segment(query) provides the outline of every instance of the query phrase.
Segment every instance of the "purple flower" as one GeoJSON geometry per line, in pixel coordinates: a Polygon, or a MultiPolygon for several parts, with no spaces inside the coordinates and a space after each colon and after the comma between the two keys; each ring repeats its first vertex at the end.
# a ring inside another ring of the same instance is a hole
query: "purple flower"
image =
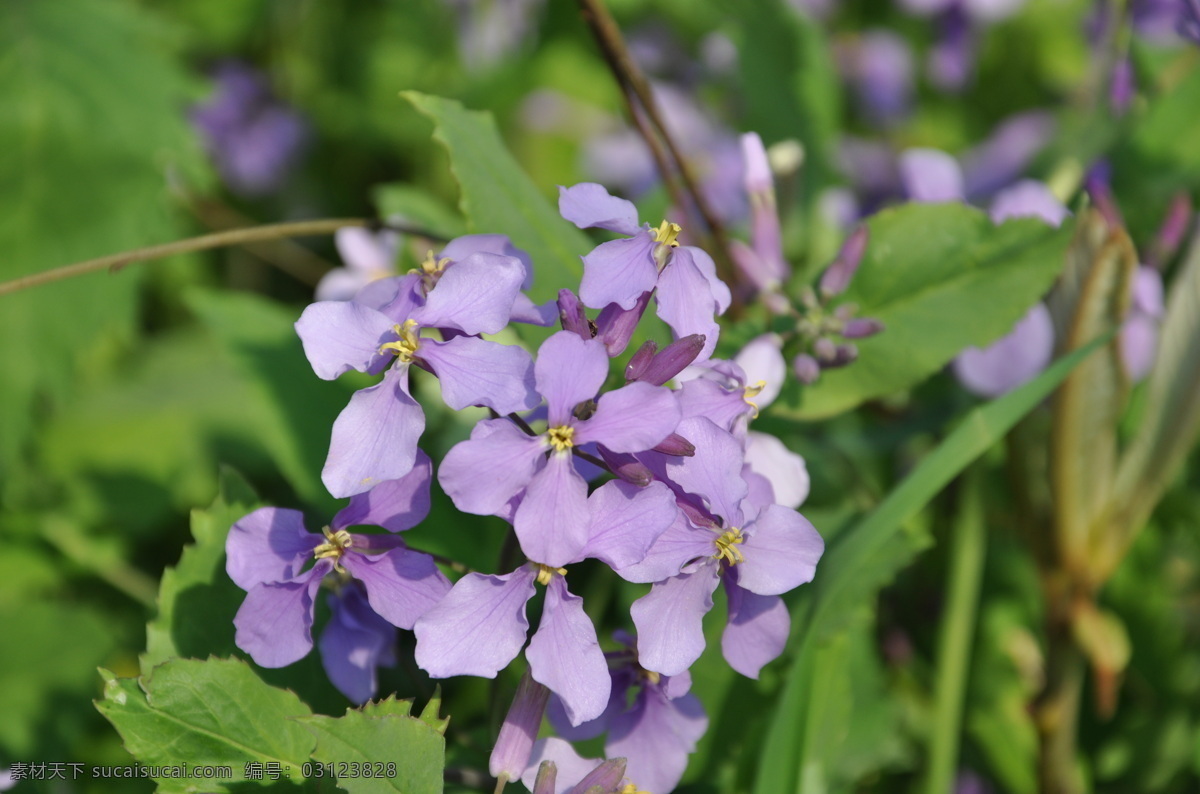
{"type": "Polygon", "coordinates": [[[665,467],[687,517],[672,524],[652,547],[645,562],[616,571],[629,580],[656,582],[650,594],[636,601],[631,611],[638,634],[638,662],[645,668],[668,676],[684,672],[705,648],[701,619],[712,607],[711,594],[723,580],[731,607],[722,647],[727,660],[737,671],[754,678],[763,665],[781,653],[790,622],[779,595],[811,580],[825,544],[811,524],[793,509],[760,501],[769,488],[752,490],[744,475],[742,443],[703,416],[682,420],[678,432],[696,445],[694,456],[669,460],[665,467]]]}
{"type": "Polygon", "coordinates": [[[529,762],[534,742],[541,724],[550,693],[547,688],[533,680],[528,667],[521,679],[512,704],[502,724],[489,760],[489,773],[499,779],[502,775],[508,780],[518,780],[529,762]]]}
{"type": "Polygon", "coordinates": [[[962,172],[957,162],[951,155],[936,149],[917,148],[907,150],[899,156],[899,171],[909,199],[915,202],[938,202],[959,201],[964,198],[965,192],[962,172]]]}
{"type": "Polygon", "coordinates": [[[1164,312],[1162,279],[1157,270],[1151,267],[1139,266],[1135,272],[1132,285],[1132,298],[1130,310],[1121,328],[1119,341],[1122,360],[1132,381],[1140,381],[1150,374],[1156,356],[1159,328],[1164,312]]]}
{"type": "Polygon", "coordinates": [[[679,226],[665,220],[656,230],[646,224],[639,227],[636,207],[629,201],[612,196],[600,184],[584,183],[568,188],[560,187],[559,213],[581,228],[600,228],[631,236],[603,243],[583,258],[584,272],[579,297],[589,308],[602,309],[613,303],[626,310],[633,309],[643,294],[654,290],[658,314],[671,328],[677,338],[699,333],[706,337],[706,346],[701,355],[707,358],[715,347],[719,331],[714,316],[724,312],[731,300],[729,289],[717,276],[713,260],[699,248],[678,245],[679,226]]]}
{"type": "Polygon", "coordinates": [[[1067,208],[1044,183],[1034,180],[1022,180],[996,193],[991,205],[990,216],[995,223],[1000,223],[1010,218],[1029,217],[1036,217],[1057,228],[1070,214],[1067,208]]]}
{"type": "Polygon", "coordinates": [[[231,61],[221,64],[215,71],[216,90],[210,99],[192,110],[192,121],[203,137],[207,149],[232,192],[248,197],[264,196],[278,189],[299,158],[308,136],[308,128],[301,116],[274,98],[262,73],[242,63],[231,61]]]}
{"type": "Polygon", "coordinates": [[[325,274],[317,285],[315,296],[318,301],[352,299],[361,288],[374,281],[395,275],[396,263],[401,237],[399,233],[385,229],[378,232],[356,227],[347,227],[338,230],[335,236],[335,243],[345,267],[336,268],[325,274]]]}
{"type": "Polygon", "coordinates": [[[533,794],[648,794],[633,785],[625,782],[625,759],[619,758],[602,762],[594,759],[584,759],[565,741],[556,737],[550,737],[535,742],[531,763],[521,780],[533,794]]]}
{"type": "Polygon", "coordinates": [[[1037,303],[1016,325],[1010,333],[983,349],[973,347],[965,349],[955,360],[953,366],[955,374],[967,390],[981,397],[994,398],[1002,395],[1029,381],[1044,369],[1052,358],[1054,346],[1054,327],[1049,311],[1043,303],[1037,303]]]}
{"type": "Polygon", "coordinates": [[[235,618],[235,642],[263,667],[285,667],[311,651],[315,597],[323,581],[331,574],[335,592],[334,615],[321,641],[324,665],[335,685],[354,700],[366,700],[374,691],[374,667],[392,661],[391,641],[395,638],[381,621],[410,630],[418,618],[446,594],[451,586],[428,555],[409,550],[398,536],[355,534],[345,528],[368,523],[396,533],[413,527],[428,515],[432,463],[420,452],[416,467],[405,478],[379,483],[371,492],[357,495],[319,535],[307,531],[299,511],[267,507],[254,511],[234,524],[226,541],[228,575],[248,594],[235,618]]]}
{"type": "Polygon", "coordinates": [[[488,253],[474,253],[448,267],[436,261],[427,272],[376,282],[363,289],[353,302],[325,301],[308,306],[295,326],[309,360],[318,376],[329,381],[352,369],[374,374],[387,369],[382,382],[357,392],[334,424],[330,450],[321,478],[332,495],[344,498],[367,490],[379,481],[401,477],[411,469],[424,425],[424,413],[408,391],[408,373],[413,363],[438,375],[445,403],[457,410],[479,403],[502,413],[531,408],[538,402],[532,391],[532,359],[525,350],[480,339],[472,335],[497,332],[507,324],[526,272],[518,258],[488,253]],[[443,329],[444,341],[420,335],[422,328],[443,329]],[[435,277],[435,286],[422,298],[421,281],[435,277]]]}
{"type": "Polygon", "coordinates": [[[855,91],[863,114],[872,122],[884,125],[894,124],[908,115],[914,91],[914,62],[912,52],[906,41],[895,33],[884,30],[869,30],[841,45],[838,52],[840,70],[855,91]]]}
{"type": "Polygon", "coordinates": [[[594,441],[615,452],[634,453],[653,448],[673,432],[681,414],[671,391],[638,381],[595,398],[608,375],[608,356],[599,340],[584,340],[570,331],[561,331],[553,335],[540,347],[534,371],[537,391],[547,399],[547,431],[531,436],[506,419],[480,421],[469,439],[455,446],[445,457],[438,479],[459,510],[476,514],[497,514],[515,497],[524,493],[512,521],[525,556],[556,568],[575,560],[587,544],[586,483],[572,465],[573,448],[594,441]]]}
{"type": "Polygon", "coordinates": [[[787,300],[780,293],[783,283],[790,274],[790,268],[783,255],[782,240],[772,175],[767,154],[760,137],[755,133],[746,133],[741,139],[746,175],[744,187],[749,198],[751,209],[751,247],[737,240],[732,241],[730,252],[735,262],[747,280],[763,297],[764,302],[774,312],[780,314],[787,312],[787,300]]]}
{"type": "Polygon", "coordinates": [[[528,627],[525,610],[538,582],[547,588],[540,625],[525,652],[532,677],[560,697],[573,725],[597,718],[607,706],[611,684],[593,624],[582,609],[582,600],[567,590],[564,566],[593,556],[618,569],[638,563],[675,518],[676,507],[668,489],[658,482],[641,489],[619,480],[602,485],[587,499],[580,517],[585,541],[577,553],[559,563],[528,562],[509,574],[495,576],[469,573],[456,583],[448,596],[416,622],[416,662],[432,676],[475,675],[492,678],[513,660],[523,647],[528,627]]]}

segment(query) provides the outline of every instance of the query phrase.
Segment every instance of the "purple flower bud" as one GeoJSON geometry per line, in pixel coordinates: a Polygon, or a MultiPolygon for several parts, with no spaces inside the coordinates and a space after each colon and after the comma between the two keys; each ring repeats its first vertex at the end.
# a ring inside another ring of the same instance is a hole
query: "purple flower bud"
{"type": "Polygon", "coordinates": [[[534,680],[528,667],[522,677],[513,701],[501,727],[489,761],[489,770],[493,777],[505,776],[509,780],[517,780],[528,766],[534,743],[538,733],[551,690],[534,680]]]}
{"type": "Polygon", "coordinates": [[[815,358],[807,354],[799,354],[794,359],[792,365],[793,371],[797,378],[803,383],[807,385],[814,383],[820,377],[820,365],[815,358]]]}
{"type": "Polygon", "coordinates": [[[1112,193],[1110,181],[1111,169],[1107,161],[1098,161],[1090,170],[1085,180],[1085,187],[1096,207],[1100,212],[1110,227],[1116,227],[1123,226],[1122,216],[1112,193]]]}
{"type": "Polygon", "coordinates": [[[829,337],[821,337],[814,342],[813,349],[816,358],[822,366],[830,366],[835,360],[837,356],[837,346],[829,337]]]}
{"type": "Polygon", "coordinates": [[[691,334],[674,342],[655,354],[636,379],[660,386],[675,377],[696,359],[706,343],[706,336],[702,334],[691,334]]]}
{"type": "Polygon", "coordinates": [[[611,303],[602,309],[596,320],[596,334],[603,342],[610,357],[615,357],[623,352],[627,346],[648,305],[651,293],[643,292],[632,309],[625,310],[615,303],[611,303]]]}
{"type": "Polygon", "coordinates": [[[843,337],[849,339],[860,339],[872,336],[884,330],[884,324],[877,319],[869,318],[855,318],[847,322],[842,333],[843,337]]]}
{"type": "Polygon", "coordinates": [[[847,365],[856,360],[858,356],[858,350],[856,346],[852,344],[837,345],[833,363],[829,366],[834,367],[839,367],[847,365]]]}
{"type": "Polygon", "coordinates": [[[1110,86],[1109,97],[1111,107],[1117,115],[1124,115],[1128,110],[1133,98],[1135,89],[1135,82],[1132,63],[1127,55],[1118,60],[1113,69],[1110,86]]]}
{"type": "Polygon", "coordinates": [[[653,448],[653,451],[668,455],[689,457],[695,455],[695,446],[685,438],[673,432],[662,442],[653,448]]]}
{"type": "Polygon", "coordinates": [[[1174,196],[1165,218],[1146,258],[1146,265],[1159,269],[1174,255],[1192,223],[1193,216],[1191,199],[1188,193],[1181,191],[1174,196]]]}
{"type": "Polygon", "coordinates": [[[657,350],[657,343],[652,340],[648,340],[634,354],[627,365],[625,374],[626,382],[630,382],[641,379],[657,350]]]}
{"type": "Polygon", "coordinates": [[[869,234],[866,226],[858,226],[846,240],[834,261],[822,276],[819,285],[822,295],[828,298],[842,293],[848,288],[865,252],[869,234]]]}
{"type": "Polygon", "coordinates": [[[563,329],[575,333],[585,340],[591,339],[594,334],[590,323],[584,312],[584,307],[570,290],[562,289],[559,294],[557,303],[561,322],[563,329]]]}
{"type": "Polygon", "coordinates": [[[553,761],[544,760],[539,767],[532,791],[532,794],[555,794],[556,789],[557,767],[553,761]]]}
{"type": "Polygon", "coordinates": [[[598,449],[601,457],[617,477],[640,487],[648,485],[653,479],[653,475],[647,467],[631,454],[614,452],[599,444],[598,449]]]}
{"type": "Polygon", "coordinates": [[[589,794],[597,789],[604,794],[620,791],[626,768],[626,760],[622,758],[616,758],[604,762],[586,776],[571,790],[571,794],[589,794]]]}

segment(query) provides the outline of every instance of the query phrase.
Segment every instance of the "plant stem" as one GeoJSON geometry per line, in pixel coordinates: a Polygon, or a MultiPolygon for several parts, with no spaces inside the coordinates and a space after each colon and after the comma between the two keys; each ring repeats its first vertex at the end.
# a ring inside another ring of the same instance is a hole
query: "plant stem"
{"type": "Polygon", "coordinates": [[[960,493],[960,503],[950,544],[950,565],[947,578],[947,608],[939,628],[932,738],[928,775],[924,787],[926,794],[948,794],[952,791],[958,760],[964,698],[977,614],[986,547],[986,537],[981,488],[981,470],[976,466],[966,470],[960,493]]]}
{"type": "Polygon", "coordinates": [[[1047,660],[1047,684],[1036,705],[1035,719],[1039,736],[1039,759],[1038,766],[1039,790],[1045,794],[1083,794],[1085,788],[1079,772],[1076,751],[1078,719],[1084,675],[1084,658],[1072,639],[1068,625],[1053,617],[1049,630],[1047,660]]]}

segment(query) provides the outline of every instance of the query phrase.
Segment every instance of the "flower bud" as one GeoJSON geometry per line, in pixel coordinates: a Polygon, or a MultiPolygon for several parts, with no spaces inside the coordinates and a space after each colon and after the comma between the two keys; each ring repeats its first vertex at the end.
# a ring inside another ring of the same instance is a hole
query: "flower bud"
{"type": "Polygon", "coordinates": [[[820,376],[820,365],[815,358],[807,354],[798,354],[792,362],[792,369],[798,380],[807,385],[814,383],[820,376]]]}
{"type": "Polygon", "coordinates": [[[593,329],[584,312],[583,306],[575,295],[570,290],[562,289],[559,293],[557,304],[561,323],[564,330],[574,332],[585,340],[593,339],[593,329]]]}
{"type": "Polygon", "coordinates": [[[634,354],[627,365],[625,373],[626,383],[642,379],[643,375],[657,351],[657,343],[652,340],[648,340],[634,354]]]}
{"type": "Polygon", "coordinates": [[[1145,264],[1149,266],[1161,269],[1162,265],[1174,255],[1193,222],[1192,202],[1188,193],[1181,191],[1174,196],[1165,218],[1155,238],[1145,264]]]}
{"type": "Polygon", "coordinates": [[[661,386],[678,375],[685,368],[693,362],[704,347],[706,336],[702,334],[691,334],[673,342],[662,350],[656,353],[645,368],[638,379],[657,386],[661,386]]]}
{"type": "Polygon", "coordinates": [[[860,339],[872,336],[884,330],[884,325],[878,320],[871,318],[856,318],[850,320],[846,323],[842,332],[843,337],[849,339],[860,339]]]}
{"type": "Polygon", "coordinates": [[[814,342],[813,347],[813,351],[818,362],[825,366],[832,364],[836,358],[837,354],[837,347],[835,343],[827,337],[821,337],[814,342]]]}
{"type": "Polygon", "coordinates": [[[827,268],[819,283],[819,288],[823,297],[828,298],[842,293],[848,288],[865,252],[868,240],[868,231],[866,226],[859,226],[849,236],[831,265],[827,268]]]}
{"type": "Polygon", "coordinates": [[[631,310],[623,310],[618,304],[612,303],[602,309],[596,320],[596,335],[603,341],[610,358],[621,354],[627,346],[648,305],[651,293],[645,291],[631,310]]]}
{"type": "Polygon", "coordinates": [[[675,433],[671,433],[664,441],[653,447],[653,451],[668,455],[677,456],[685,456],[690,457],[695,455],[695,446],[685,438],[675,433]]]}
{"type": "Polygon", "coordinates": [[[617,453],[607,449],[603,445],[599,445],[598,450],[601,457],[616,476],[639,487],[643,487],[649,484],[653,479],[653,475],[649,469],[632,455],[627,453],[617,453]]]}
{"type": "Polygon", "coordinates": [[[489,772],[495,777],[506,776],[508,780],[518,780],[529,763],[534,743],[541,724],[550,693],[548,688],[533,680],[530,670],[526,669],[519,684],[512,704],[505,718],[489,760],[489,772]]]}

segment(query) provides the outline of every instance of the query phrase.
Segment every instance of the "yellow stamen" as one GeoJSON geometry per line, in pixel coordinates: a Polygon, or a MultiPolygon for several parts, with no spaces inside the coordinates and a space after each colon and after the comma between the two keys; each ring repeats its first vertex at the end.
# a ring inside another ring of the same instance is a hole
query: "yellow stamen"
{"type": "Polygon", "coordinates": [[[640,789],[633,783],[626,783],[620,790],[619,794],[650,794],[647,791],[640,789]]]}
{"type": "Polygon", "coordinates": [[[758,380],[755,384],[744,387],[743,396],[744,401],[753,409],[751,419],[756,419],[759,415],[759,410],[757,404],[753,400],[767,385],[765,380],[758,380]]]}
{"type": "Polygon", "coordinates": [[[716,559],[725,559],[731,566],[745,561],[744,556],[736,547],[745,541],[739,528],[733,528],[720,535],[715,541],[718,552],[712,556],[716,559]]]}
{"type": "Polygon", "coordinates": [[[574,446],[573,439],[575,427],[567,425],[560,425],[549,429],[547,434],[551,445],[556,452],[560,452],[568,450],[574,446]]]}
{"type": "Polygon", "coordinates": [[[410,363],[419,346],[419,340],[416,320],[409,319],[405,321],[403,325],[396,325],[392,328],[399,338],[393,342],[386,343],[380,346],[379,350],[380,354],[387,350],[393,350],[401,363],[410,363]]]}
{"type": "Polygon", "coordinates": [[[678,247],[677,238],[683,229],[677,224],[663,220],[655,233],[655,242],[662,243],[672,247],[678,247]]]}
{"type": "Polygon", "coordinates": [[[331,531],[329,527],[325,527],[322,531],[328,541],[317,546],[313,551],[315,559],[333,558],[335,571],[342,572],[340,560],[344,553],[352,544],[352,536],[345,530],[331,531]]]}
{"type": "MultiPolygon", "coordinates": [[[[425,260],[421,263],[421,271],[426,275],[435,275],[441,273],[451,261],[449,257],[437,258],[432,250],[428,250],[425,260]]],[[[414,270],[412,272],[418,272],[414,270]]]]}
{"type": "Polygon", "coordinates": [[[645,681],[652,685],[658,685],[661,680],[661,676],[659,673],[642,668],[639,672],[639,676],[645,681]]]}
{"type": "Polygon", "coordinates": [[[539,563],[532,563],[536,568],[537,572],[536,577],[536,582],[547,587],[555,574],[565,576],[568,571],[564,568],[556,568],[539,563]]]}

